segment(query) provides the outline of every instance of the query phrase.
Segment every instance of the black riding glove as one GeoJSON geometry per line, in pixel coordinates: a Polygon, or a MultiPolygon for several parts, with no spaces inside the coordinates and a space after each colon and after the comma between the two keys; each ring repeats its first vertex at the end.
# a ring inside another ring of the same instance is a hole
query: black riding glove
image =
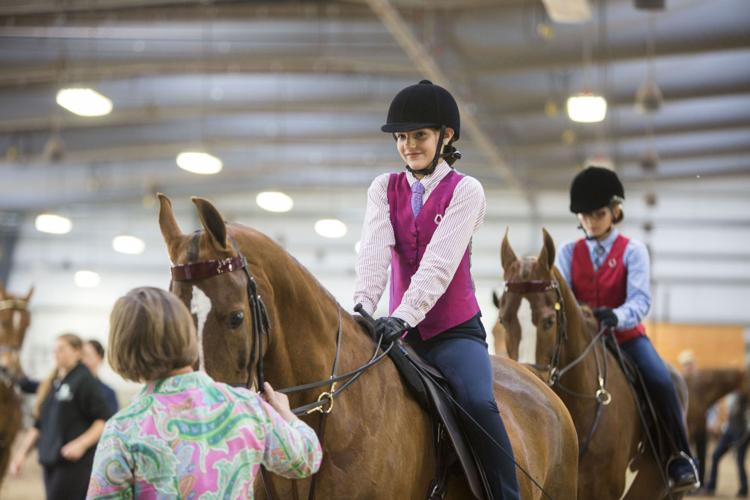
{"type": "Polygon", "coordinates": [[[404,320],[394,317],[380,317],[375,322],[375,331],[376,337],[382,336],[382,343],[387,345],[400,337],[404,332],[411,327],[404,320]]]}
{"type": "Polygon", "coordinates": [[[618,319],[612,308],[601,307],[593,310],[594,315],[602,326],[614,328],[618,325],[618,319]]]}

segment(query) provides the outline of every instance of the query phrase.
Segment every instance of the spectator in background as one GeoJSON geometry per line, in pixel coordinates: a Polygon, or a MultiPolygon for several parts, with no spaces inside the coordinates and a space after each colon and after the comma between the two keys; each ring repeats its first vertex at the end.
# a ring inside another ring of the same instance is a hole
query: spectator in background
{"type": "Polygon", "coordinates": [[[192,369],[198,358],[197,336],[191,313],[175,295],[156,287],[135,288],[117,301],[111,313],[108,360],[113,370],[126,379],[147,384],[135,399],[108,421],[97,449],[87,498],[253,498],[253,483],[261,464],[271,471],[289,478],[302,478],[315,473],[321,464],[322,452],[316,433],[291,412],[286,395],[275,392],[266,382],[263,398],[250,390],[215,382],[206,374],[192,369]]]}
{"type": "Polygon", "coordinates": [[[108,409],[96,379],[81,362],[82,341],[77,335],[67,333],[57,337],[54,348],[56,366],[48,378],[39,385],[34,413],[35,424],[27,433],[11,463],[10,472],[15,475],[20,471],[31,448],[38,442],[39,461],[43,467],[46,496],[48,500],[73,500],[84,499],[94,457],[95,446],[104,428],[104,423],[112,414],[108,409]]]}
{"type": "Polygon", "coordinates": [[[93,375],[96,377],[103,395],[112,414],[116,413],[119,407],[116,395],[114,390],[100,380],[98,372],[100,367],[103,362],[105,352],[104,348],[100,342],[94,339],[90,339],[84,343],[82,351],[82,361],[93,375]]]}
{"type": "Polygon", "coordinates": [[[729,415],[726,427],[719,439],[712,456],[712,465],[709,479],[705,488],[707,493],[713,494],[716,488],[718,475],[718,465],[721,459],[732,447],[736,447],[736,461],[740,486],[736,496],[743,498],[748,497],[748,484],[745,466],[745,458],[750,438],[748,431],[748,426],[750,419],[748,404],[748,395],[740,390],[730,394],[729,415]]]}
{"type": "Polygon", "coordinates": [[[693,376],[697,371],[697,366],[694,353],[691,349],[687,349],[682,351],[678,355],[678,361],[680,369],[680,374],[684,377],[693,376]]]}

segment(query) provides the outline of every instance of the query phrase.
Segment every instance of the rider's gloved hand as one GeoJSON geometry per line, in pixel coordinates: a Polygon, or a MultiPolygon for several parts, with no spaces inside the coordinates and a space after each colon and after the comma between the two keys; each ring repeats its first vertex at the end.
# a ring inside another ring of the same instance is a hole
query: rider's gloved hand
{"type": "Polygon", "coordinates": [[[618,325],[618,319],[612,308],[601,307],[593,310],[594,315],[602,326],[614,328],[618,325]]]}
{"type": "Polygon", "coordinates": [[[382,344],[389,344],[400,337],[404,332],[410,328],[409,324],[400,318],[392,317],[380,317],[375,322],[375,331],[376,337],[380,337],[382,334],[382,344]]]}

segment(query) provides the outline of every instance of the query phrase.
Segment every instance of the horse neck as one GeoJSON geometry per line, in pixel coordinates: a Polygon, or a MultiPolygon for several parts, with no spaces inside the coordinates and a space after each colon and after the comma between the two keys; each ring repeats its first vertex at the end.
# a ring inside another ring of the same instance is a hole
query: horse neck
{"type": "Polygon", "coordinates": [[[271,325],[271,347],[266,365],[270,380],[286,386],[326,379],[331,376],[336,356],[338,331],[341,327],[341,342],[337,374],[353,368],[352,363],[364,364],[373,351],[372,341],[362,332],[348,313],[342,309],[330,293],[313,277],[311,273],[279,246],[272,259],[263,259],[262,272],[273,292],[267,293],[263,297],[273,297],[267,305],[271,325]]]}
{"type": "MultiPolygon", "coordinates": [[[[567,339],[562,347],[560,361],[560,368],[575,361],[589,345],[593,337],[593,332],[589,332],[580,307],[572,291],[562,276],[555,268],[555,275],[564,303],[564,309],[566,320],[567,339]]],[[[576,367],[572,369],[561,381],[567,388],[582,390],[596,386],[597,365],[594,353],[590,351],[576,367]]],[[[601,347],[594,347],[600,350],[601,347]]]]}

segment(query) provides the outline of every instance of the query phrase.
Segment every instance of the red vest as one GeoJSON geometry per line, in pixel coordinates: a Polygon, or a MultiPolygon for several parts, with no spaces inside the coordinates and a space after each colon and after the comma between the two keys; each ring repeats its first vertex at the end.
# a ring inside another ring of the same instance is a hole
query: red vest
{"type": "MultiPolygon", "coordinates": [[[[627,269],[623,260],[624,253],[629,240],[621,235],[617,236],[609,253],[600,265],[599,269],[595,271],[585,238],[577,241],[574,248],[571,266],[571,278],[573,291],[578,301],[584,303],[593,309],[599,307],[617,308],[625,302],[627,295],[627,269]]],[[[645,327],[641,323],[633,328],[616,332],[616,340],[621,344],[639,336],[645,335],[645,327]]]]}
{"type": "MultiPolygon", "coordinates": [[[[389,313],[393,312],[400,304],[413,276],[418,269],[426,248],[452,199],[455,188],[463,176],[452,170],[436,186],[415,219],[411,206],[411,188],[405,173],[390,174],[387,194],[390,212],[390,218],[395,237],[395,245],[392,250],[390,302],[389,313]]],[[[470,271],[470,248],[467,247],[455,273],[445,292],[427,313],[424,319],[416,327],[422,339],[427,340],[470,319],[481,311],[475,296],[474,286],[470,271]]]]}

